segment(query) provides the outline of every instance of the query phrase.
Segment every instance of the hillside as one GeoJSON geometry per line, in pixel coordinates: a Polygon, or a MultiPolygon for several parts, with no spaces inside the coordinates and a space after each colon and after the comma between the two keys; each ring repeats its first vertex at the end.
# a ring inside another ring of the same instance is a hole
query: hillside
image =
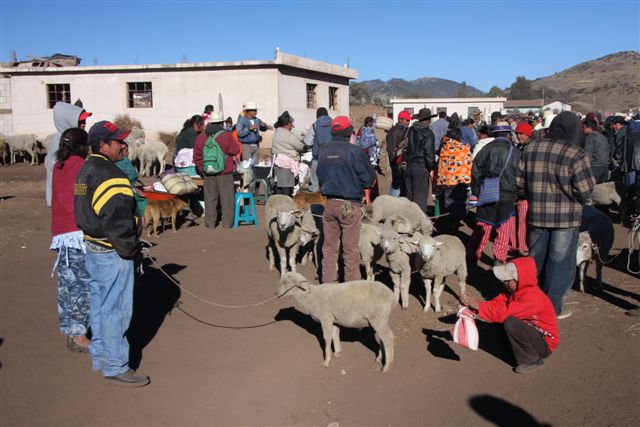
{"type": "Polygon", "coordinates": [[[435,98],[484,96],[484,93],[475,87],[469,86],[464,82],[460,83],[445,79],[427,77],[423,77],[412,81],[396,78],[384,81],[378,79],[366,81],[351,84],[351,90],[353,95],[352,104],[363,103],[362,100],[387,100],[391,98],[398,97],[408,98],[415,97],[430,97],[435,98]]]}
{"type": "Polygon", "coordinates": [[[640,106],[640,53],[633,51],[623,51],[579,64],[563,71],[532,81],[533,88],[539,90],[545,87],[545,96],[548,101],[559,100],[572,104],[574,110],[581,111],[597,111],[610,112],[623,111],[640,106]]]}

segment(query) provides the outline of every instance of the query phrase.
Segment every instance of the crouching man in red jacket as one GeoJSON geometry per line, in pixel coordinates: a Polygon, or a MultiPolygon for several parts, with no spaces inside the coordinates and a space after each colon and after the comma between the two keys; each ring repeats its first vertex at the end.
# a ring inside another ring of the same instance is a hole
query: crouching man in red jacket
{"type": "Polygon", "coordinates": [[[489,301],[482,302],[464,292],[461,299],[466,306],[477,311],[479,318],[484,321],[496,323],[502,323],[517,362],[515,373],[531,373],[543,364],[543,359],[549,356],[559,343],[559,336],[556,313],[550,300],[538,286],[536,265],[534,259],[530,257],[521,257],[503,265],[493,267],[493,272],[498,279],[504,282],[506,292],[489,301]]]}

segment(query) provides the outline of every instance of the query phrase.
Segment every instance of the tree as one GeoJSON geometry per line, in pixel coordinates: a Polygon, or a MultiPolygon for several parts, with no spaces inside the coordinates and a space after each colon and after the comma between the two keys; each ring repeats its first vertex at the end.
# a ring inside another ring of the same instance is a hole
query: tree
{"type": "Polygon", "coordinates": [[[350,93],[349,100],[350,104],[355,105],[363,105],[367,104],[371,102],[372,94],[371,88],[365,83],[359,83],[355,82],[350,84],[350,93]]]}
{"type": "Polygon", "coordinates": [[[458,88],[456,92],[456,98],[464,98],[468,96],[467,91],[467,86],[466,81],[463,81],[458,88]]]}
{"type": "Polygon", "coordinates": [[[488,94],[489,97],[500,97],[504,96],[504,91],[497,86],[492,86],[489,91],[488,94]]]}
{"type": "Polygon", "coordinates": [[[537,91],[533,89],[531,81],[527,79],[523,76],[518,76],[514,82],[509,89],[509,94],[508,95],[510,99],[520,99],[524,100],[529,99],[535,99],[541,97],[541,94],[537,91]]]}

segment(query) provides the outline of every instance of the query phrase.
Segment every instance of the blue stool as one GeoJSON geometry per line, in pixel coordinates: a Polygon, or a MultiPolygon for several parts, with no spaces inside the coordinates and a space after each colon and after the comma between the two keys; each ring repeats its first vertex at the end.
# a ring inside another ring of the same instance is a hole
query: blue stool
{"type": "Polygon", "coordinates": [[[245,192],[236,192],[234,196],[234,202],[235,208],[233,228],[238,228],[240,222],[244,222],[249,224],[254,223],[257,229],[259,225],[258,221],[255,202],[253,194],[245,192]],[[247,201],[247,205],[243,206],[243,201],[247,201]]]}

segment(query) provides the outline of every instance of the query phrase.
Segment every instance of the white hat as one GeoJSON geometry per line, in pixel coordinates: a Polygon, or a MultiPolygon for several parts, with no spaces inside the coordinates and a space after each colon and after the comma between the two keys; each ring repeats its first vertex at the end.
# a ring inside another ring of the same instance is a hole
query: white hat
{"type": "Polygon", "coordinates": [[[543,129],[547,129],[549,128],[551,123],[556,116],[557,115],[552,113],[546,114],[545,112],[544,119],[544,123],[542,126],[543,129]]]}
{"type": "Polygon", "coordinates": [[[518,281],[518,272],[515,264],[510,262],[505,264],[493,267],[493,272],[496,277],[497,278],[502,281],[514,280],[518,281]]]}
{"type": "Polygon", "coordinates": [[[215,112],[212,112],[210,117],[209,120],[210,123],[217,123],[224,122],[225,120],[225,118],[222,112],[217,111],[213,111],[215,112]]]}
{"type": "Polygon", "coordinates": [[[247,101],[243,106],[243,110],[258,110],[257,103],[253,101],[247,101]]]}

